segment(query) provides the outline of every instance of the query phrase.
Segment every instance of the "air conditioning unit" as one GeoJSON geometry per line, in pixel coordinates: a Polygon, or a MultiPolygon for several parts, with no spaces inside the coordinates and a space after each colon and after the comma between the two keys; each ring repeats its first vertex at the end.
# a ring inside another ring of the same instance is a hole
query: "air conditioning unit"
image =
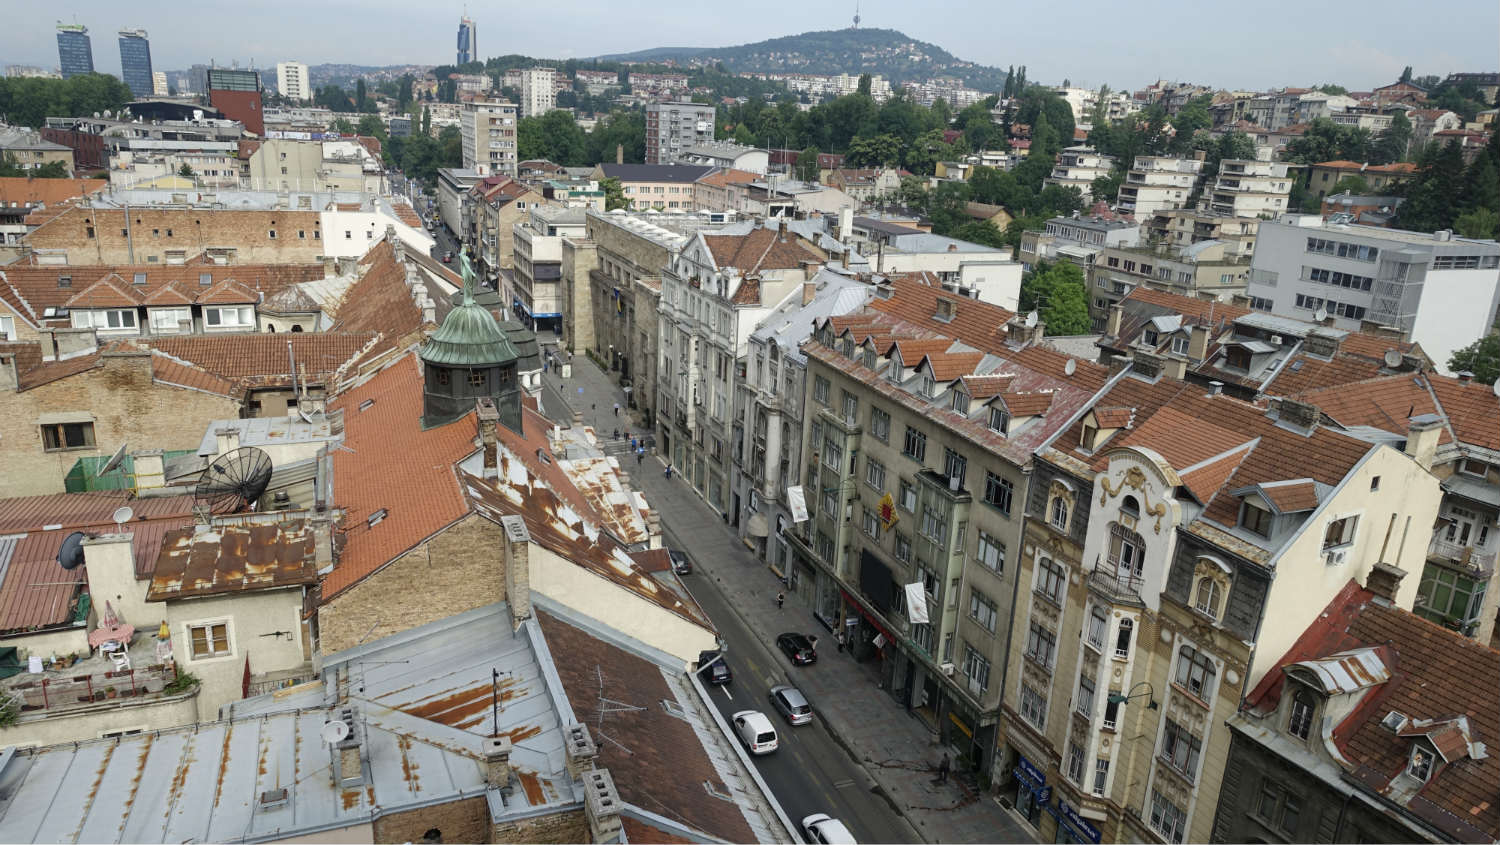
{"type": "Polygon", "coordinates": [[[1346,550],[1333,550],[1325,552],[1325,565],[1330,566],[1341,565],[1344,563],[1346,550]]]}
{"type": "Polygon", "coordinates": [[[940,665],[940,668],[944,675],[951,677],[954,673],[956,668],[954,663],[946,662],[940,665]]]}

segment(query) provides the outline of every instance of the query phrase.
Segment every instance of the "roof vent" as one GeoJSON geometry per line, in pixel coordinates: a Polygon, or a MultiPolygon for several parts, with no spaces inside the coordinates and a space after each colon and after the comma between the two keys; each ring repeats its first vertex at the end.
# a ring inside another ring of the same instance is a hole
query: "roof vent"
{"type": "Polygon", "coordinates": [[[376,401],[372,398],[362,400],[357,409],[362,412],[373,406],[376,401]]]}
{"type": "Polygon", "coordinates": [[[1406,725],[1409,720],[1405,715],[1397,711],[1390,711],[1381,721],[1382,726],[1392,731],[1393,733],[1398,732],[1406,725]]]}
{"type": "Polygon", "coordinates": [[[380,508],[367,517],[367,526],[372,528],[384,520],[388,515],[388,508],[380,508]]]}
{"type": "Polygon", "coordinates": [[[262,792],[259,797],[259,809],[264,810],[271,809],[283,806],[288,802],[289,792],[285,787],[262,792]]]}

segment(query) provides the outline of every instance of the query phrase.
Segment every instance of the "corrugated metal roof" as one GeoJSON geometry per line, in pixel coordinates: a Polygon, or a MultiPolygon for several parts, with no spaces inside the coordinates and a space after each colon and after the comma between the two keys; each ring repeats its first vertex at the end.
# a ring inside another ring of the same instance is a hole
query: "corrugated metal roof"
{"type": "Polygon", "coordinates": [[[1390,669],[1382,658],[1379,647],[1367,647],[1337,653],[1322,659],[1301,661],[1292,665],[1308,671],[1319,681],[1325,694],[1348,693],[1383,683],[1390,678],[1390,669]]]}
{"type": "Polygon", "coordinates": [[[303,519],[276,522],[218,526],[211,530],[198,530],[198,526],[176,530],[165,537],[147,593],[147,601],[154,601],[191,596],[200,596],[317,583],[313,531],[303,519]]]}
{"type": "Polygon", "coordinates": [[[112,515],[120,506],[127,505],[133,510],[133,519],[188,515],[192,514],[192,495],[138,498],[128,491],[94,491],[85,493],[68,493],[0,499],[0,533],[14,533],[42,529],[50,526],[71,529],[112,523],[112,515]]]}

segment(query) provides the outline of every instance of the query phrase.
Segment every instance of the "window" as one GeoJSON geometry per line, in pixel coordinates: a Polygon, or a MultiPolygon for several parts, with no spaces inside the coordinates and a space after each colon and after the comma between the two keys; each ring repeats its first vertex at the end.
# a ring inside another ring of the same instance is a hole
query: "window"
{"type": "Polygon", "coordinates": [[[95,443],[93,421],[72,423],[48,424],[41,426],[42,436],[45,451],[59,451],[71,449],[94,447],[95,443]]]}
{"type": "Polygon", "coordinates": [[[1310,692],[1299,686],[1294,693],[1290,704],[1287,731],[1290,735],[1302,740],[1308,739],[1316,708],[1315,700],[1310,692]]]}
{"type": "Polygon", "coordinates": [[[941,548],[945,545],[947,532],[947,514],[940,510],[928,506],[923,508],[921,528],[920,533],[941,548]]]}
{"type": "Polygon", "coordinates": [[[1459,463],[1458,470],[1462,473],[1482,478],[1486,477],[1488,466],[1485,462],[1469,458],[1465,458],[1459,463]]]}
{"type": "Polygon", "coordinates": [[[71,312],[71,323],[74,328],[93,328],[97,330],[134,330],[137,325],[137,315],[135,310],[127,308],[92,311],[86,310],[71,312]]]}
{"type": "Polygon", "coordinates": [[[1425,748],[1418,746],[1413,748],[1406,771],[1408,775],[1425,783],[1431,775],[1432,757],[1425,748]]]}
{"type": "Polygon", "coordinates": [[[885,468],[883,464],[872,458],[867,458],[865,482],[871,487],[877,490],[883,490],[885,482],[885,468]]]}
{"type": "Polygon", "coordinates": [[[1107,613],[1103,606],[1094,605],[1091,610],[1087,629],[1086,638],[1087,643],[1095,648],[1102,650],[1106,634],[1108,623],[1107,613]]]}
{"type": "Polygon", "coordinates": [[[862,528],[865,534],[873,538],[878,539],[881,525],[878,515],[871,508],[865,507],[862,513],[862,528]]]}
{"type": "Polygon", "coordinates": [[[1105,794],[1106,787],[1110,763],[1108,759],[1098,758],[1096,761],[1092,791],[1095,795],[1101,796],[1105,794]]]}
{"type": "MultiPolygon", "coordinates": [[[[1133,589],[1143,572],[1144,539],[1138,533],[1113,522],[1110,527],[1109,562],[1113,565],[1116,579],[1133,589]]],[[[1129,515],[1123,508],[1122,514],[1129,515]]]]}
{"type": "Polygon", "coordinates": [[[849,425],[853,425],[857,419],[858,400],[854,395],[847,391],[842,391],[842,402],[844,419],[849,425]]]}
{"type": "Polygon", "coordinates": [[[917,501],[916,491],[914,485],[906,479],[902,479],[899,484],[897,503],[899,508],[910,513],[915,513],[917,501]]]}
{"type": "Polygon", "coordinates": [[[950,487],[955,480],[958,487],[962,487],[966,473],[966,458],[951,449],[944,448],[944,473],[950,481],[950,487]]]}
{"type": "Polygon", "coordinates": [[[984,500],[988,504],[992,505],[1003,513],[1009,515],[1011,511],[1013,502],[1014,486],[1010,481],[987,471],[984,500]]]}
{"type": "Polygon", "coordinates": [[[925,460],[926,435],[909,425],[906,429],[903,451],[904,455],[920,463],[925,460]]]}
{"type": "Polygon", "coordinates": [[[486,373],[481,370],[469,370],[467,381],[470,386],[476,388],[484,388],[486,384],[486,373]]]}
{"type": "Polygon", "coordinates": [[[1005,408],[997,406],[992,406],[990,410],[988,426],[991,430],[1003,434],[1007,434],[1010,421],[1010,415],[1005,408]]]}
{"type": "Polygon", "coordinates": [[[1331,522],[1326,530],[1322,548],[1326,549],[1353,544],[1357,527],[1358,516],[1350,516],[1331,522]]]}
{"type": "Polygon", "coordinates": [[[1193,780],[1201,750],[1201,740],[1169,717],[1166,720],[1161,758],[1189,779],[1193,780]]]}
{"type": "Polygon", "coordinates": [[[898,532],[895,536],[893,547],[893,552],[897,560],[908,563],[911,559],[911,545],[909,536],[903,533],[898,532]]]}
{"type": "MultiPolygon", "coordinates": [[[[1102,722],[1102,728],[1113,732],[1116,728],[1117,720],[1120,701],[1111,701],[1107,696],[1105,713],[1102,722]]],[[[1110,692],[1111,696],[1119,695],[1120,691],[1116,689],[1110,692]]]]}
{"type": "Polygon", "coordinates": [[[995,537],[981,530],[976,549],[976,559],[982,564],[996,573],[1003,573],[1005,558],[1005,546],[995,537]]]}
{"type": "Polygon", "coordinates": [[[1128,659],[1131,639],[1133,631],[1133,620],[1128,618],[1120,619],[1114,656],[1118,659],[1128,659]]]}
{"type": "Polygon", "coordinates": [[[1263,538],[1268,538],[1271,532],[1272,515],[1270,511],[1247,499],[1242,504],[1240,518],[1240,526],[1252,533],[1263,538]]]}
{"type": "Polygon", "coordinates": [[[829,401],[829,391],[830,385],[828,380],[821,376],[814,376],[814,399],[821,404],[827,406],[829,401]]]}
{"type": "Polygon", "coordinates": [[[1201,700],[1207,701],[1211,697],[1216,669],[1210,657],[1191,646],[1184,645],[1180,650],[1175,680],[1176,684],[1201,700]]]}
{"type": "Polygon", "coordinates": [[[1067,776],[1070,781],[1081,785],[1083,776],[1085,759],[1083,746],[1075,740],[1070,740],[1069,744],[1067,766],[1067,776]]]}
{"type": "Polygon", "coordinates": [[[158,333],[167,333],[179,331],[181,322],[191,321],[191,312],[189,308],[151,308],[149,312],[151,327],[152,331],[158,333]]]}
{"type": "Polygon", "coordinates": [[[1045,729],[1046,715],[1046,697],[1029,685],[1023,682],[1021,686],[1021,714],[1023,718],[1039,731],[1045,729]]]}
{"type": "Polygon", "coordinates": [[[188,631],[192,659],[199,659],[229,655],[230,647],[227,632],[227,623],[220,622],[197,625],[188,625],[188,631]]]}
{"type": "Polygon", "coordinates": [[[834,563],[834,545],[832,540],[823,532],[819,530],[816,540],[816,554],[823,560],[831,564],[834,563]]]}
{"type": "Polygon", "coordinates": [[[870,431],[875,438],[885,443],[889,443],[890,417],[888,413],[877,407],[871,407],[870,431]]]}
{"type": "Polygon", "coordinates": [[[1027,658],[1048,669],[1052,669],[1056,648],[1056,638],[1053,632],[1040,623],[1034,621],[1030,623],[1025,654],[1027,658]]]}
{"type": "Polygon", "coordinates": [[[1079,690],[1075,706],[1077,711],[1087,717],[1092,713],[1095,695],[1095,683],[1085,674],[1081,674],[1079,680],[1079,690]]]}
{"type": "Polygon", "coordinates": [[[964,674],[969,680],[969,690],[976,695],[981,694],[987,689],[991,665],[989,660],[985,658],[976,650],[966,643],[963,670],[964,674]]]}
{"type": "Polygon", "coordinates": [[[955,390],[952,394],[950,407],[955,411],[967,415],[969,411],[971,397],[967,394],[959,390],[955,390]]]}
{"type": "Polygon", "coordinates": [[[1049,522],[1054,529],[1061,531],[1066,531],[1068,526],[1069,508],[1067,501],[1062,496],[1054,496],[1050,502],[1049,513],[1049,522]]]}
{"type": "Polygon", "coordinates": [[[1212,578],[1205,577],[1200,579],[1194,597],[1194,608],[1205,615],[1215,620],[1219,619],[1219,614],[1222,598],[1222,589],[1219,583],[1212,578]]]}
{"type": "Polygon", "coordinates": [[[842,472],[842,464],[843,450],[841,444],[831,437],[824,439],[823,459],[829,470],[836,473],[842,472]]]}
{"type": "Polygon", "coordinates": [[[1190,342],[1188,337],[1177,335],[1172,338],[1171,349],[1172,353],[1181,355],[1185,355],[1189,354],[1189,346],[1190,342]]]}
{"type": "Polygon", "coordinates": [[[1065,570],[1049,558],[1043,557],[1038,560],[1038,568],[1034,591],[1054,604],[1060,604],[1064,587],[1067,577],[1065,570]]]}
{"type": "Polygon", "coordinates": [[[1170,802],[1159,791],[1152,789],[1150,826],[1170,843],[1183,843],[1186,824],[1186,812],[1170,802]]]}
{"type": "Polygon", "coordinates": [[[228,307],[204,308],[205,325],[213,327],[249,327],[254,326],[254,308],[250,306],[226,306],[228,307]]]}
{"type": "Polygon", "coordinates": [[[971,590],[969,616],[989,632],[994,634],[997,620],[997,608],[993,602],[977,590],[971,590]]]}

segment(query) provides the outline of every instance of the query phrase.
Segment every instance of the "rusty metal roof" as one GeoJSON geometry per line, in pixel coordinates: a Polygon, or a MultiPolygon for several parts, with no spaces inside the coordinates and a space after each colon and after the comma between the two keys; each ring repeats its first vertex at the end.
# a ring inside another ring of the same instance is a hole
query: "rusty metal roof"
{"type": "Polygon", "coordinates": [[[1301,661],[1291,665],[1307,671],[1320,683],[1325,694],[1348,693],[1383,683],[1389,679],[1391,672],[1381,655],[1379,647],[1366,647],[1336,653],[1325,658],[1301,661]]]}
{"type": "Polygon", "coordinates": [[[221,526],[209,531],[196,526],[173,531],[165,537],[146,596],[148,601],[161,601],[173,598],[210,595],[315,583],[317,579],[313,532],[303,519],[221,526]]]}

